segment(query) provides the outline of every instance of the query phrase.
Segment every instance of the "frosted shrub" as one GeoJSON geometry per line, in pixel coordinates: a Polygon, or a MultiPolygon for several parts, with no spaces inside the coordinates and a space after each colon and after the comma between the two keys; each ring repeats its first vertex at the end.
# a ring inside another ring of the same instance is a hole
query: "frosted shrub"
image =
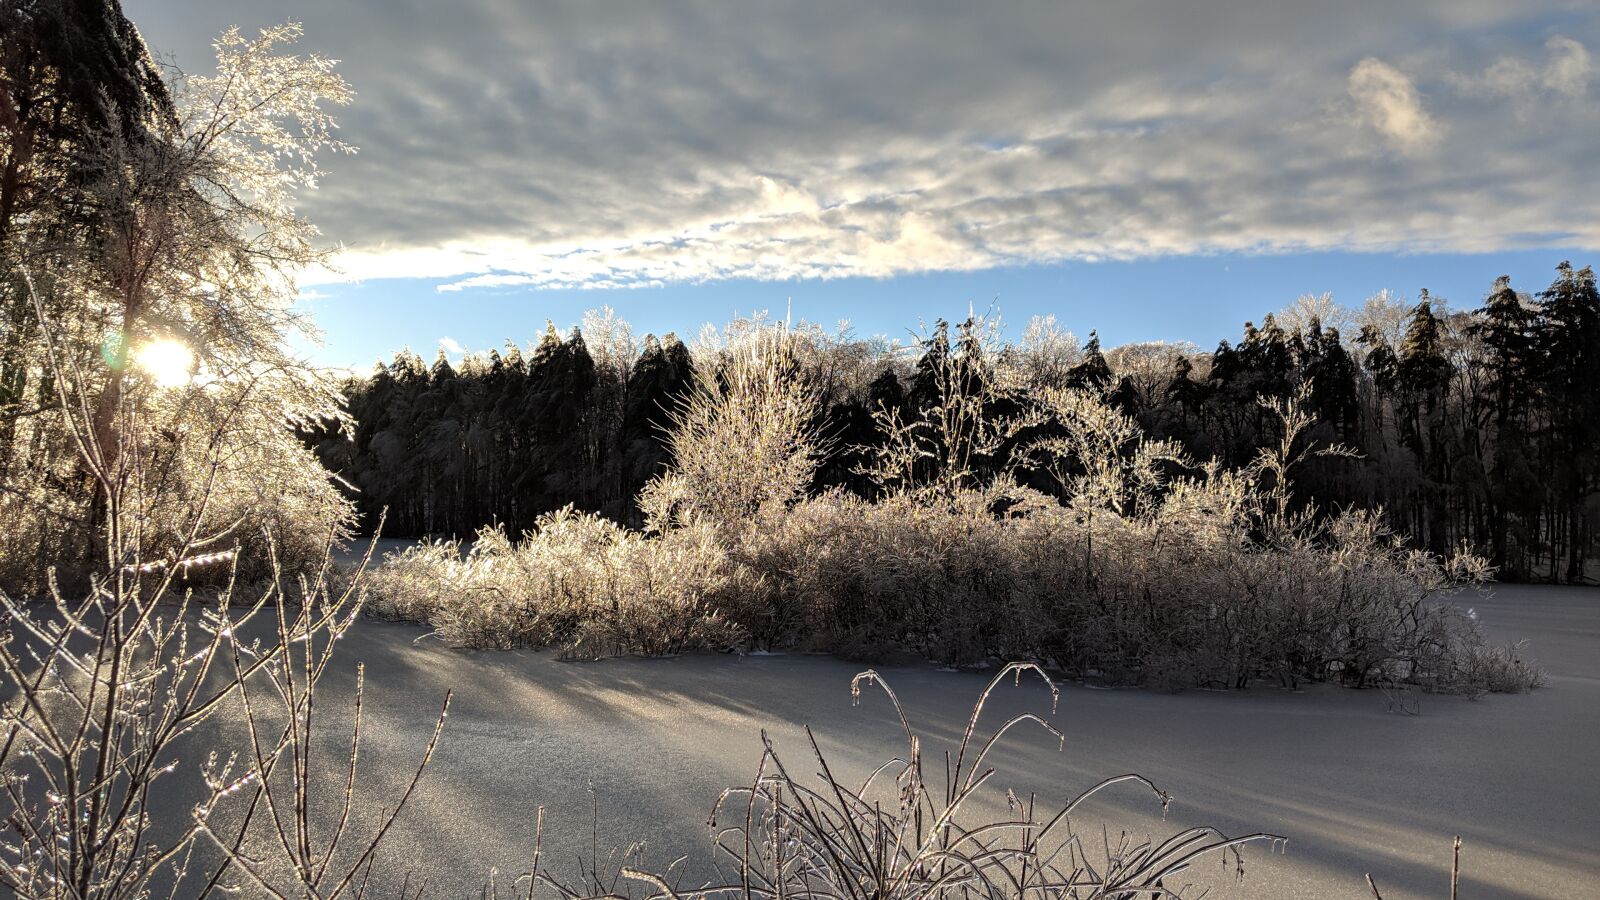
{"type": "Polygon", "coordinates": [[[1478,630],[1472,628],[1459,636],[1461,650],[1455,656],[1444,683],[1451,689],[1474,697],[1486,693],[1513,693],[1529,691],[1545,684],[1545,675],[1542,669],[1524,658],[1526,642],[1518,641],[1500,645],[1490,645],[1478,630]]]}
{"type": "MultiPolygon", "coordinates": [[[[256,583],[273,577],[275,567],[297,574],[313,571],[320,563],[327,543],[348,539],[355,519],[350,503],[285,421],[277,399],[282,387],[254,396],[245,385],[219,383],[199,386],[160,400],[177,408],[154,410],[140,437],[154,448],[152,470],[160,475],[139,492],[145,540],[152,551],[166,551],[185,539],[167,524],[184,520],[186,511],[200,510],[202,531],[221,536],[217,541],[240,540],[243,544],[238,575],[256,583]],[[275,536],[270,548],[257,538],[265,532],[275,536]]],[[[334,409],[338,399],[328,384],[313,379],[295,389],[325,394],[325,409],[334,409]]]]}
{"type": "Polygon", "coordinates": [[[453,540],[443,541],[430,540],[416,544],[400,552],[387,555],[368,577],[369,599],[365,607],[368,614],[378,617],[424,622],[429,621],[444,598],[458,597],[462,593],[466,569],[461,560],[461,542],[453,540]]]}
{"type": "Polygon", "coordinates": [[[1077,566],[1062,563],[1070,544],[1049,517],[1055,501],[1014,485],[957,492],[935,505],[928,498],[897,494],[875,503],[833,493],[804,503],[752,530],[737,551],[741,563],[754,571],[766,598],[750,614],[764,625],[768,641],[870,656],[900,651],[955,664],[1019,657],[1037,658],[1057,619],[1056,602],[1077,577],[1077,566]]]}
{"type": "Polygon", "coordinates": [[[820,453],[815,434],[816,392],[802,364],[807,337],[780,324],[753,327],[739,334],[721,354],[713,371],[700,370],[690,398],[672,415],[672,469],[646,486],[640,503],[652,531],[661,531],[680,524],[701,522],[734,529],[756,514],[797,501],[811,483],[820,453]]]}
{"type": "Polygon", "coordinates": [[[659,656],[688,649],[721,649],[739,642],[740,632],[717,611],[737,583],[738,574],[722,545],[706,527],[679,528],[660,538],[648,538],[596,515],[566,509],[547,515],[518,543],[498,529],[484,529],[466,552],[458,541],[425,543],[391,558],[371,579],[371,608],[378,614],[428,622],[446,642],[460,646],[508,648],[557,646],[587,656],[633,652],[659,656]]]}
{"type": "Polygon", "coordinates": [[[1538,672],[1509,651],[1494,651],[1447,595],[1479,575],[1469,558],[1448,561],[1406,548],[1370,514],[1347,513],[1268,545],[1252,538],[1239,504],[1246,482],[1222,471],[1182,481],[1144,516],[1124,517],[1103,509],[1094,515],[1015,485],[960,491],[936,504],[926,495],[895,494],[875,503],[835,492],[756,517],[739,530],[690,524],[653,536],[635,534],[597,517],[564,512],[548,517],[518,545],[487,531],[464,557],[454,543],[423,545],[397,557],[373,577],[375,609],[431,623],[448,642],[467,646],[557,646],[585,655],[629,652],[655,654],[737,645],[833,651],[863,657],[905,654],[951,664],[990,664],[1009,659],[1036,659],[1084,678],[1164,687],[1243,687],[1262,679],[1287,686],[1329,679],[1358,687],[1404,681],[1442,690],[1500,690],[1537,683],[1538,672]]]}
{"type": "Polygon", "coordinates": [[[619,538],[605,558],[616,562],[615,568],[599,573],[601,587],[610,591],[603,606],[587,609],[568,652],[584,656],[634,652],[649,655],[665,655],[693,649],[723,650],[740,644],[743,632],[725,618],[719,609],[740,589],[739,571],[728,560],[725,549],[711,528],[697,527],[680,530],[658,541],[618,529],[619,538]]]}
{"type": "Polygon", "coordinates": [[[1169,444],[1146,445],[1134,424],[1086,393],[1047,391],[1061,433],[1026,446],[1025,452],[1073,490],[1066,504],[1000,479],[981,489],[895,491],[876,503],[829,494],[769,516],[746,533],[733,552],[760,584],[760,595],[730,609],[767,645],[790,644],[869,656],[900,651],[958,665],[1031,657],[1091,679],[1170,686],[1243,687],[1262,678],[1289,686],[1332,678],[1354,686],[1401,680],[1468,692],[1474,683],[1513,684],[1517,678],[1487,678],[1497,656],[1482,649],[1477,629],[1447,598],[1460,586],[1484,578],[1482,561],[1464,553],[1446,560],[1408,548],[1371,513],[1344,512],[1327,521],[1288,508],[1289,475],[1297,461],[1324,451],[1300,440],[1307,420],[1291,405],[1281,407],[1285,439],[1256,465],[1240,472],[1190,464],[1169,444]]]}

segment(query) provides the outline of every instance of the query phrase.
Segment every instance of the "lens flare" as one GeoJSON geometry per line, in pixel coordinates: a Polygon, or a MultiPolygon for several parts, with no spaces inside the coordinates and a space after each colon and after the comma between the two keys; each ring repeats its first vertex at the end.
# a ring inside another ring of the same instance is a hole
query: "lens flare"
{"type": "Polygon", "coordinates": [[[151,377],[160,387],[178,387],[188,384],[192,376],[193,354],[189,347],[180,341],[172,339],[160,339],[142,345],[134,354],[134,360],[137,366],[151,377]]]}

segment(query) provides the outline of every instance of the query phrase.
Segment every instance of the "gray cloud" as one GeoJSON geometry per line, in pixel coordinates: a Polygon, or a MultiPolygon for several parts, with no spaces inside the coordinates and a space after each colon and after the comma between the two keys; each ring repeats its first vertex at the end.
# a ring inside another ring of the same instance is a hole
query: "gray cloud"
{"type": "Polygon", "coordinates": [[[1489,251],[1539,243],[1599,247],[1600,104],[1589,89],[1600,20],[1578,8],[1461,0],[1396,5],[1385,2],[1246,4],[1020,4],[920,3],[706,4],[523,3],[510,0],[340,0],[303,6],[223,0],[208,4],[129,0],[126,8],[152,45],[190,70],[207,67],[209,37],[231,23],[251,28],[292,17],[306,23],[305,48],[336,57],[360,96],[340,120],[361,154],[330,161],[328,176],[302,209],[346,249],[341,264],[352,277],[440,277],[457,289],[527,285],[619,286],[738,277],[772,279],[970,269],[1047,260],[1320,248],[1489,251]]]}

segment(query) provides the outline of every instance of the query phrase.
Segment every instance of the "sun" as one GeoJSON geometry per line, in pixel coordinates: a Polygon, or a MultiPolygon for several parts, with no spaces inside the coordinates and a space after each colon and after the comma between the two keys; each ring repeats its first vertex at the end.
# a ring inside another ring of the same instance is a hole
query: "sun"
{"type": "Polygon", "coordinates": [[[188,384],[192,377],[193,353],[187,345],[175,339],[163,338],[142,345],[134,354],[134,360],[137,366],[149,375],[161,387],[178,387],[188,384]]]}

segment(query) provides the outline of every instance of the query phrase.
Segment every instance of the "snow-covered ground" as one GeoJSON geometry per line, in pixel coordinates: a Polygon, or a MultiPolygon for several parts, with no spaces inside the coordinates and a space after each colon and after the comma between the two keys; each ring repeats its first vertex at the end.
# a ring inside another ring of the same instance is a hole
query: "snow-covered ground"
{"type": "MultiPolygon", "coordinates": [[[[1600,877],[1600,589],[1503,586],[1489,598],[1466,597],[1495,638],[1529,638],[1531,654],[1549,669],[1549,685],[1529,696],[1424,697],[1419,717],[1390,713],[1380,693],[1321,687],[1298,694],[1266,687],[1238,693],[1111,691],[1066,686],[1055,722],[1068,735],[1064,751],[1042,733],[1020,729],[992,760],[999,770],[995,783],[1058,801],[1105,777],[1135,771],[1153,779],[1177,798],[1165,824],[1147,797],[1130,790],[1088,810],[1078,827],[1098,834],[1100,822],[1158,834],[1203,822],[1232,833],[1266,829],[1290,837],[1286,853],[1248,849],[1246,880],[1237,884],[1218,858],[1195,872],[1218,886],[1212,897],[1310,898],[1369,897],[1362,873],[1372,872],[1388,900],[1447,897],[1451,837],[1464,837],[1462,897],[1533,898],[1595,896],[1600,877]]],[[[848,681],[864,667],[837,659],[790,655],[564,663],[547,653],[458,651],[445,648],[414,626],[363,621],[350,635],[317,709],[327,728],[346,720],[350,676],[358,660],[367,664],[365,780],[375,802],[389,799],[408,778],[447,687],[457,694],[432,770],[388,844],[387,867],[427,879],[433,896],[457,897],[476,891],[492,866],[505,875],[527,870],[536,807],[546,806],[545,864],[570,872],[591,843],[592,787],[600,810],[600,846],[647,840],[646,861],[659,867],[679,856],[708,857],[705,816],[721,788],[751,779],[765,728],[793,770],[814,771],[801,726],[812,725],[835,771],[863,775],[903,748],[883,695],[871,691],[852,707],[848,681]]],[[[930,761],[954,741],[986,676],[916,666],[881,668],[920,729],[930,761]]],[[[1006,685],[984,719],[992,725],[1023,709],[1049,710],[1045,690],[1006,685]]]]}
{"type": "Polygon", "coordinates": [[[359,537],[352,540],[342,547],[336,547],[334,557],[337,562],[349,566],[357,564],[371,547],[372,565],[379,565],[388,554],[397,554],[421,542],[417,538],[378,538],[375,542],[369,537],[359,537]]]}

